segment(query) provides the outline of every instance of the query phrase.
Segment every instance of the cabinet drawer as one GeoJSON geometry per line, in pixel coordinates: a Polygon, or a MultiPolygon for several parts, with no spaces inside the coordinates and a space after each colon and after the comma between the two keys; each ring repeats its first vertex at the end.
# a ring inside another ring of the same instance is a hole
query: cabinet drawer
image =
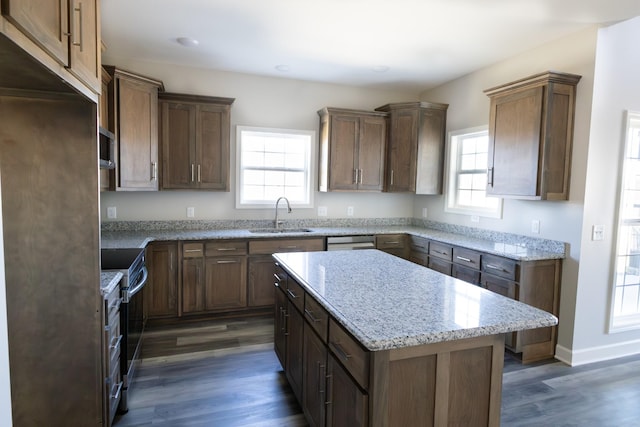
{"type": "Polygon", "coordinates": [[[294,280],[287,280],[287,288],[286,293],[289,299],[293,302],[295,306],[300,312],[304,312],[304,299],[305,293],[302,287],[294,280]]]}
{"type": "Polygon", "coordinates": [[[111,320],[114,316],[118,316],[122,299],[120,295],[121,292],[120,285],[117,285],[105,298],[105,319],[107,324],[111,323],[110,318],[111,320]]]}
{"type": "Polygon", "coordinates": [[[451,275],[452,268],[452,264],[450,262],[437,258],[430,256],[428,263],[428,268],[439,272],[447,275],[451,275]]]}
{"type": "Polygon", "coordinates": [[[452,259],[452,254],[453,250],[452,246],[436,242],[431,241],[429,245],[429,255],[432,257],[436,257],[444,260],[451,261],[452,259]]]}
{"type": "Polygon", "coordinates": [[[307,321],[318,334],[324,343],[327,343],[328,327],[328,321],[329,317],[327,311],[312,297],[306,293],[305,298],[304,316],[307,321]]]}
{"type": "Polygon", "coordinates": [[[453,262],[460,265],[477,270],[480,270],[481,266],[481,254],[473,250],[455,247],[453,249],[453,262]]]}
{"type": "Polygon", "coordinates": [[[199,258],[204,256],[204,245],[201,241],[197,243],[184,243],[182,249],[182,254],[183,258],[199,258]]]}
{"type": "Polygon", "coordinates": [[[429,249],[429,240],[425,238],[411,235],[409,239],[410,241],[410,248],[412,252],[428,253],[429,249]]]}
{"type": "Polygon", "coordinates": [[[424,266],[428,266],[428,261],[429,257],[426,253],[418,252],[411,251],[410,255],[409,256],[409,261],[424,266]]]}
{"type": "Polygon", "coordinates": [[[288,277],[287,273],[276,263],[275,271],[274,276],[274,284],[277,288],[286,293],[287,289],[287,285],[288,277]]]}
{"type": "Polygon", "coordinates": [[[325,247],[323,238],[317,238],[313,239],[287,239],[265,240],[253,240],[249,242],[249,253],[253,255],[256,254],[271,254],[281,252],[315,251],[323,251],[325,247]]]}
{"type": "Polygon", "coordinates": [[[375,239],[376,249],[384,249],[405,248],[406,244],[407,235],[403,234],[392,234],[388,235],[377,235],[375,239]]]}
{"type": "Polygon", "coordinates": [[[340,362],[359,384],[364,389],[368,389],[369,371],[369,353],[338,324],[332,319],[329,320],[329,333],[328,346],[340,362]]]}
{"type": "Polygon", "coordinates": [[[500,257],[489,255],[483,255],[481,264],[483,272],[516,281],[518,280],[518,265],[516,261],[500,257]]]}
{"type": "Polygon", "coordinates": [[[480,271],[457,264],[453,264],[452,269],[452,276],[456,278],[476,285],[480,284],[480,271]]]}
{"type": "Polygon", "coordinates": [[[243,255],[247,254],[247,241],[236,241],[232,240],[230,241],[217,241],[207,242],[205,246],[205,253],[207,257],[219,256],[236,255],[243,255]]]}

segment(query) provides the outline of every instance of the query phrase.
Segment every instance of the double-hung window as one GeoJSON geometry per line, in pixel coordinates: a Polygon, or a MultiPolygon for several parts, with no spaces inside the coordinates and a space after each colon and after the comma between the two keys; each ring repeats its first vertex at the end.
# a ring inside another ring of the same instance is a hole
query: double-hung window
{"type": "Polygon", "coordinates": [[[313,186],[312,162],[315,131],[264,128],[237,126],[238,183],[237,187],[236,208],[271,208],[278,198],[282,196],[287,197],[292,206],[303,207],[313,207],[313,186]]]}
{"type": "Polygon", "coordinates": [[[614,269],[611,330],[622,330],[634,328],[640,328],[640,112],[627,112],[627,128],[620,191],[620,204],[618,214],[617,239],[614,269]]]}
{"type": "Polygon", "coordinates": [[[489,217],[500,218],[502,211],[502,198],[487,197],[486,193],[488,150],[488,131],[487,126],[475,128],[467,129],[449,133],[449,140],[447,186],[445,211],[456,213],[489,217]]]}

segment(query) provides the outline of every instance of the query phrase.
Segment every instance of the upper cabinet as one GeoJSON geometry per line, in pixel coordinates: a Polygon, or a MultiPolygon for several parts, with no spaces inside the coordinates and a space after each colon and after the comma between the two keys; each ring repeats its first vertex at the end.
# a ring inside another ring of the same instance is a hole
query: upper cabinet
{"type": "Polygon", "coordinates": [[[417,194],[442,194],[442,189],[445,141],[447,104],[422,102],[387,104],[375,110],[389,113],[388,140],[385,190],[389,192],[411,192],[417,194]]]}
{"type": "Polygon", "coordinates": [[[158,190],[158,91],[163,89],[162,82],[110,66],[104,66],[113,78],[109,84],[109,127],[115,135],[116,141],[116,166],[112,173],[110,188],[119,191],[149,191],[158,190]]]}
{"type": "Polygon", "coordinates": [[[162,189],[193,189],[229,191],[230,149],[230,108],[235,99],[168,93],[160,93],[160,120],[162,172],[162,189]]]}
{"type": "Polygon", "coordinates": [[[582,76],[555,72],[546,72],[484,91],[490,98],[488,173],[487,194],[504,197],[539,200],[568,200],[576,86],[582,76]]]}
{"type": "Polygon", "coordinates": [[[384,184],[384,159],[386,143],[386,113],[332,108],[324,108],[318,112],[320,119],[319,191],[382,191],[384,184]]]}
{"type": "MultiPolygon", "coordinates": [[[[3,16],[23,33],[28,38],[46,52],[54,61],[62,66],[96,94],[100,92],[100,34],[98,2],[94,0],[66,0],[52,1],[30,0],[1,0],[2,12],[3,16]]],[[[6,29],[2,31],[11,32],[6,29]]]]}

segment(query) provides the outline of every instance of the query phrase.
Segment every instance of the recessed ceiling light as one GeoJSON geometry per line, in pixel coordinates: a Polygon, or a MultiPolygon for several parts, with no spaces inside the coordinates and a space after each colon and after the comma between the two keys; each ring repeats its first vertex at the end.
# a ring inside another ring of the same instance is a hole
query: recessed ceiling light
{"type": "Polygon", "coordinates": [[[288,72],[290,69],[291,68],[287,65],[285,64],[275,65],[275,69],[282,72],[288,72]]]}
{"type": "Polygon", "coordinates": [[[379,65],[371,68],[371,70],[375,72],[382,73],[387,72],[390,68],[389,66],[383,65],[379,65]]]}
{"type": "Polygon", "coordinates": [[[194,47],[198,45],[199,41],[190,37],[180,37],[175,40],[181,45],[187,47],[194,47]]]}

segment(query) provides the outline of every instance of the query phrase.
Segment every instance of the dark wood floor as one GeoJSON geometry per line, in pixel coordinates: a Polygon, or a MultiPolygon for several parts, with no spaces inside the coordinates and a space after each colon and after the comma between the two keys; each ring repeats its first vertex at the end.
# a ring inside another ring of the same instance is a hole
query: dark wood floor
{"type": "MultiPolygon", "coordinates": [[[[307,426],[273,351],[273,321],[268,316],[242,319],[209,321],[196,324],[157,328],[146,331],[143,343],[143,360],[130,395],[129,413],[116,417],[116,426],[193,427],[199,426],[234,427],[307,426]]],[[[531,366],[522,366],[510,356],[506,356],[503,383],[502,426],[574,426],[615,427],[640,426],[640,355],[573,368],[559,362],[541,363],[531,366]]]]}

